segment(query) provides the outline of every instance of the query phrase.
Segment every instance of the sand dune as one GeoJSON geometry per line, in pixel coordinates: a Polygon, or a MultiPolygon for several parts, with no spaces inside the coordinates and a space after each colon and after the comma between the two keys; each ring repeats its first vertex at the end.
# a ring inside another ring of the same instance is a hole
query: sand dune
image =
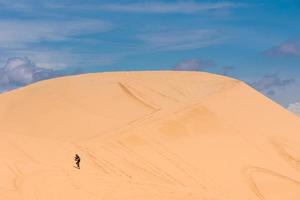
{"type": "Polygon", "coordinates": [[[186,72],[162,72],[128,72],[91,74],[61,78],[44,81],[0,95],[0,199],[7,200],[13,199],[32,200],[68,199],[123,200],[131,199],[172,200],[300,200],[300,119],[282,108],[240,81],[221,76],[206,73],[186,72]],[[80,171],[73,167],[75,153],[79,154],[82,159],[80,171]]]}

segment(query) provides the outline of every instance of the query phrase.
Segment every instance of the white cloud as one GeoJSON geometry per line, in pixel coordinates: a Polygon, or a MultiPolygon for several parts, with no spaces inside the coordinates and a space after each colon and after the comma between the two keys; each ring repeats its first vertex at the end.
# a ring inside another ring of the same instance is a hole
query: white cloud
{"type": "Polygon", "coordinates": [[[163,30],[155,32],[146,32],[138,36],[138,38],[145,43],[147,47],[156,49],[161,50],[184,50],[201,48],[206,47],[224,42],[225,38],[219,32],[215,30],[202,29],[188,30],[182,29],[180,30],[163,30]]]}
{"type": "MultiPolygon", "coordinates": [[[[108,22],[99,20],[94,20],[83,19],[79,20],[68,21],[60,20],[62,21],[36,20],[0,20],[0,58],[2,61],[10,57],[28,57],[34,60],[37,65],[41,68],[54,69],[60,69],[68,67],[81,67],[84,63],[86,67],[92,64],[102,65],[103,64],[111,64],[115,59],[114,55],[98,54],[94,52],[90,51],[90,53],[80,52],[76,52],[71,47],[67,48],[65,44],[63,49],[61,45],[55,46],[57,44],[61,44],[61,42],[69,42],[72,44],[84,44],[85,41],[84,36],[90,34],[99,33],[111,30],[114,26],[108,22]],[[52,46],[48,46],[50,42],[52,46]],[[46,44],[42,45],[44,41],[46,44]],[[91,60],[95,61],[94,64],[91,60]]],[[[90,39],[86,39],[90,42],[90,39]]]]}
{"type": "Polygon", "coordinates": [[[224,67],[220,67],[220,74],[227,76],[236,68],[232,66],[222,66],[224,67]]]}
{"type": "Polygon", "coordinates": [[[284,89],[288,86],[295,83],[296,81],[296,80],[291,78],[285,79],[280,78],[277,74],[273,74],[269,75],[266,75],[264,76],[260,79],[250,84],[259,91],[263,92],[268,95],[271,96],[272,96],[277,92],[274,92],[278,89],[284,89]]]}
{"type": "MultiPolygon", "coordinates": [[[[83,73],[86,71],[81,68],[72,68],[68,67],[68,69],[55,69],[51,66],[49,66],[49,69],[40,67],[40,66],[33,62],[27,57],[12,57],[7,60],[3,67],[0,68],[0,93],[33,83],[38,81],[52,78],[57,77],[83,73]]],[[[88,63],[96,63],[103,62],[102,58],[97,57],[95,58],[91,58],[90,62],[88,61],[82,61],[88,63]],[[94,60],[98,58],[100,60],[94,60]]],[[[86,64],[85,67],[89,67],[86,64]]]]}
{"type": "Polygon", "coordinates": [[[273,74],[271,75],[266,75],[259,79],[255,80],[256,79],[248,80],[249,85],[250,85],[270,98],[274,101],[280,104],[285,107],[288,107],[291,103],[298,102],[299,102],[300,96],[299,90],[300,84],[300,80],[297,76],[281,77],[280,74],[273,74]]]}
{"type": "Polygon", "coordinates": [[[213,61],[198,59],[186,59],[181,61],[176,64],[175,65],[174,70],[185,71],[194,71],[203,70],[207,68],[215,66],[213,61]]]}
{"type": "Polygon", "coordinates": [[[154,2],[148,1],[150,2],[137,3],[133,3],[121,4],[117,3],[100,5],[101,6],[95,6],[94,9],[99,9],[107,11],[118,12],[122,12],[145,13],[181,13],[186,14],[197,13],[203,11],[219,10],[230,9],[245,6],[245,4],[241,4],[229,2],[204,3],[186,2],[181,1],[172,3],[160,2],[154,2]]]}
{"type": "Polygon", "coordinates": [[[300,116],[300,103],[291,103],[293,104],[289,104],[288,109],[289,110],[294,113],[300,116]]]}
{"type": "Polygon", "coordinates": [[[6,90],[12,88],[29,84],[39,79],[40,79],[41,72],[49,72],[46,70],[38,68],[35,64],[25,57],[21,58],[22,57],[15,57],[7,60],[7,61],[3,68],[0,68],[0,90],[6,90]]]}
{"type": "Polygon", "coordinates": [[[23,57],[27,57],[34,60],[35,64],[41,68],[48,69],[59,70],[72,67],[77,68],[87,68],[96,66],[100,68],[100,67],[113,64],[118,60],[122,58],[125,54],[110,53],[82,52],[74,52],[72,48],[65,49],[67,48],[54,50],[39,48],[36,49],[29,49],[19,50],[5,51],[1,54],[0,52],[0,58],[2,61],[0,64],[0,66],[5,64],[7,58],[16,56],[23,57]]]}
{"type": "Polygon", "coordinates": [[[18,57],[14,58],[8,59],[3,71],[2,76],[4,76],[4,79],[9,81],[10,83],[14,83],[17,85],[23,85],[31,83],[34,80],[33,73],[35,66],[28,58],[16,58],[18,57]]]}
{"type": "Polygon", "coordinates": [[[8,59],[5,65],[1,68],[0,69],[0,92],[8,91],[12,89],[20,87],[38,81],[55,77],[62,76],[70,74],[62,71],[47,69],[38,67],[38,66],[26,57],[13,57],[9,59],[8,59]]]}
{"type": "Polygon", "coordinates": [[[17,0],[0,0],[0,10],[6,10],[23,11],[32,11],[32,6],[28,4],[28,1],[27,3],[23,0],[22,2],[17,0]]]}
{"type": "Polygon", "coordinates": [[[290,40],[286,41],[279,45],[269,49],[263,52],[264,55],[271,56],[291,56],[300,57],[300,41],[299,39],[297,40],[290,40]]]}
{"type": "Polygon", "coordinates": [[[70,39],[76,36],[83,36],[88,34],[95,33],[104,32],[112,29],[112,25],[107,22],[99,20],[89,20],[67,21],[52,21],[30,20],[0,20],[0,48],[23,48],[28,45],[38,43],[44,41],[62,41],[70,39]]]}
{"type": "Polygon", "coordinates": [[[229,66],[217,66],[215,62],[212,60],[206,60],[197,58],[193,58],[191,59],[186,59],[182,60],[175,64],[173,68],[174,70],[185,71],[205,71],[220,74],[225,75],[229,75],[232,70],[233,72],[234,68],[235,67],[229,66]]]}

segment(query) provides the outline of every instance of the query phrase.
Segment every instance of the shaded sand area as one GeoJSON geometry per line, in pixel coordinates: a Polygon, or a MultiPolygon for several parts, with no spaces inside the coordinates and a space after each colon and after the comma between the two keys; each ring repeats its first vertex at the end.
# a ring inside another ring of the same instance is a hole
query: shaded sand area
{"type": "Polygon", "coordinates": [[[0,95],[0,200],[55,200],[59,199],[104,200],[183,200],[300,200],[300,119],[279,106],[242,82],[225,77],[206,73],[161,71],[159,72],[128,72],[91,74],[61,78],[44,81],[0,95]],[[75,153],[80,154],[82,161],[80,170],[73,167],[75,153]]]}

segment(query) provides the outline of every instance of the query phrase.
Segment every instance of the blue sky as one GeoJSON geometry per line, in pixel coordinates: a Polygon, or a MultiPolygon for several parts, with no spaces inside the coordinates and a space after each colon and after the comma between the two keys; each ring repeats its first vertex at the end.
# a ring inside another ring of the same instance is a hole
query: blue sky
{"type": "Polygon", "coordinates": [[[88,72],[125,70],[196,70],[224,74],[243,80],[284,106],[295,105],[300,101],[300,28],[299,24],[300,16],[300,2],[295,0],[276,0],[206,1],[187,1],[165,0],[153,1],[131,0],[114,1],[110,0],[24,0],[20,1],[12,0],[0,0],[0,90],[4,91],[43,79],[64,75],[88,72]]]}

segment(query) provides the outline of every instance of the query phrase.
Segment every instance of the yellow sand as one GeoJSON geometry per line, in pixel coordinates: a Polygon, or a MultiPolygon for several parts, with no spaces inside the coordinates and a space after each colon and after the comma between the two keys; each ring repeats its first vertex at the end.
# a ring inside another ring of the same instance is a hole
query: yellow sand
{"type": "Polygon", "coordinates": [[[206,73],[186,72],[161,72],[128,72],[91,74],[61,78],[44,81],[0,95],[0,199],[7,200],[19,199],[24,200],[90,200],[235,200],[300,200],[300,119],[282,108],[240,81],[221,76],[206,73]],[[82,159],[80,171],[73,167],[75,153],[79,154],[82,159]]]}

